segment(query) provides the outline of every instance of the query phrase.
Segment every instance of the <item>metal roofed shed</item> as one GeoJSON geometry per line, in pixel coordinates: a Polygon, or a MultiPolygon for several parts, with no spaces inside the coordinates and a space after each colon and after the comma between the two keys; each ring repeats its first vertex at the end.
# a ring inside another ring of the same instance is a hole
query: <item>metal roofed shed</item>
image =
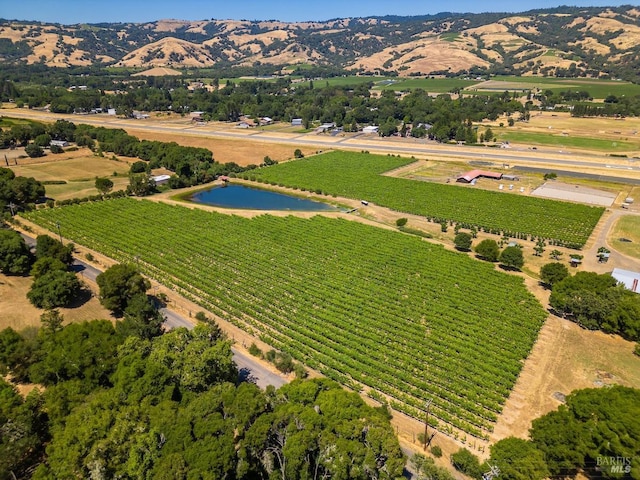
{"type": "Polygon", "coordinates": [[[466,183],[470,183],[475,180],[482,177],[492,179],[499,180],[503,177],[503,173],[480,170],[472,170],[461,175],[456,178],[456,182],[466,183]]]}
{"type": "Polygon", "coordinates": [[[640,293],[640,273],[621,269],[617,268],[614,268],[611,274],[612,277],[623,284],[629,290],[636,293],[640,293]]]}
{"type": "Polygon", "coordinates": [[[160,185],[164,184],[168,182],[170,178],[170,175],[168,175],[164,174],[166,175],[161,175],[153,176],[152,178],[154,181],[156,185],[160,185]]]}

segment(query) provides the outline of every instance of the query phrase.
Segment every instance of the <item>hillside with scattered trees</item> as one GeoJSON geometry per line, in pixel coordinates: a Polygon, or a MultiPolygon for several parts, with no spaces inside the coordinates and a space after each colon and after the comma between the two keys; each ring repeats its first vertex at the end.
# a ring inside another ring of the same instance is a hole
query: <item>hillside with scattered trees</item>
{"type": "Polygon", "coordinates": [[[259,68],[264,73],[273,73],[287,65],[303,64],[332,69],[336,73],[345,69],[355,73],[383,73],[404,76],[459,73],[478,74],[533,74],[567,77],[616,77],[637,82],[640,57],[640,11],[630,5],[615,7],[562,7],[518,13],[440,13],[435,15],[352,18],[309,23],[290,23],[275,21],[248,21],[202,20],[196,21],[162,20],[146,23],[113,23],[64,25],[22,21],[0,20],[0,59],[5,63],[60,67],[102,65],[129,67],[169,66],[175,68],[259,68]]]}

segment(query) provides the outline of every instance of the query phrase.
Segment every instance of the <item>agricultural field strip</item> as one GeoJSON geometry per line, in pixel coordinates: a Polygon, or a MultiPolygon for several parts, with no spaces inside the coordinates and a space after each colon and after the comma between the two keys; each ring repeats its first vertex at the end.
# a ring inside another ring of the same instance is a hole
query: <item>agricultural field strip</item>
{"type": "Polygon", "coordinates": [[[243,174],[243,178],[334,195],[356,199],[363,199],[394,210],[424,216],[436,222],[444,221],[457,223],[463,226],[475,226],[480,229],[513,237],[528,235],[549,240],[556,244],[582,248],[604,212],[604,208],[472,188],[383,176],[382,173],[398,168],[414,160],[351,152],[333,152],[269,167],[243,174]]]}
{"type": "Polygon", "coordinates": [[[479,437],[486,437],[511,390],[546,315],[520,279],[493,271],[490,266],[411,237],[351,222],[318,216],[308,220],[292,217],[261,216],[250,219],[161,204],[123,199],[35,211],[25,216],[51,230],[60,221],[65,237],[121,261],[131,261],[138,256],[142,271],[164,284],[179,290],[208,309],[252,333],[259,332],[264,340],[342,383],[361,390],[363,385],[391,400],[394,408],[419,418],[426,398],[433,398],[433,413],[440,421],[479,437]]]}

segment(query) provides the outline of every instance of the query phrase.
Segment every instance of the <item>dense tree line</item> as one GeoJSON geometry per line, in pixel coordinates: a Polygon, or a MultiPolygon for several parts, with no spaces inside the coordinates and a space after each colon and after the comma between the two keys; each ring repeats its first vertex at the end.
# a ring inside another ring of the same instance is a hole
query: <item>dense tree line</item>
{"type": "Polygon", "coordinates": [[[0,379],[0,477],[63,478],[149,478],[168,479],[207,478],[366,478],[395,479],[403,472],[404,460],[385,410],[370,408],[356,393],[348,393],[329,380],[297,381],[276,391],[272,388],[264,392],[251,383],[237,384],[238,372],[232,360],[231,343],[212,325],[199,325],[193,330],[179,329],[151,339],[121,335],[111,322],[100,320],[49,330],[41,328],[35,338],[23,336],[8,328],[0,333],[0,366],[15,374],[20,367],[25,380],[38,381],[47,388],[22,399],[11,385],[0,379]]]}
{"type": "Polygon", "coordinates": [[[392,91],[384,91],[379,98],[370,97],[369,90],[371,85],[363,84],[352,86],[327,86],[320,88],[292,84],[289,79],[279,79],[273,82],[261,81],[228,82],[213,93],[201,88],[191,92],[184,86],[173,87],[159,86],[130,86],[125,90],[110,94],[100,90],[68,91],[63,88],[54,88],[33,90],[25,89],[18,93],[18,98],[33,107],[49,104],[52,111],[63,113],[85,112],[95,108],[115,108],[118,113],[129,116],[134,110],[175,112],[203,111],[205,119],[236,122],[244,115],[254,118],[269,117],[279,121],[289,121],[293,118],[302,118],[306,128],[313,122],[334,123],[348,131],[355,131],[363,125],[379,124],[383,135],[397,134],[402,125],[410,126],[433,125],[433,129],[415,129],[415,134],[427,135],[439,141],[475,141],[470,124],[487,119],[495,120],[502,114],[525,113],[525,107],[508,95],[476,95],[472,97],[453,99],[447,94],[433,98],[419,89],[400,98],[392,91]]]}
{"type": "MultiPolygon", "coordinates": [[[[132,168],[128,193],[139,196],[147,195],[155,191],[155,186],[149,174],[151,169],[162,168],[175,172],[169,183],[171,188],[179,188],[209,182],[221,175],[239,173],[258,166],[241,167],[234,162],[220,163],[214,160],[212,151],[204,148],[181,146],[174,142],[167,142],[140,140],[121,129],[112,129],[81,124],[77,125],[65,120],[59,120],[51,124],[46,125],[36,122],[15,125],[0,132],[0,141],[4,146],[15,145],[35,146],[37,141],[65,140],[92,149],[99,155],[109,152],[118,155],[143,159],[143,168],[138,170],[132,168]]],[[[0,206],[6,206],[12,202],[18,207],[22,208],[42,197],[45,193],[43,185],[31,178],[16,177],[10,169],[0,168],[0,206]]]]}
{"type": "Polygon", "coordinates": [[[609,274],[599,274],[592,272],[579,272],[554,283],[549,301],[550,305],[556,312],[590,330],[601,330],[607,333],[616,333],[629,340],[635,341],[640,340],[640,296],[633,292],[628,290],[609,274]]]}
{"type": "Polygon", "coordinates": [[[598,104],[578,103],[573,106],[571,112],[571,116],[582,117],[613,117],[636,116],[640,115],[640,96],[630,97],[609,95],[605,100],[603,104],[598,104]]]}

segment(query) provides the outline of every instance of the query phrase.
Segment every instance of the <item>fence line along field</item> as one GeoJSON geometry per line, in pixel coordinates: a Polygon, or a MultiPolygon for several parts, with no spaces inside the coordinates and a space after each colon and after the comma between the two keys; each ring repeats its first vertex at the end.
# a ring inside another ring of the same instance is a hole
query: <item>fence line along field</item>
{"type": "Polygon", "coordinates": [[[403,158],[345,152],[333,152],[290,162],[242,174],[242,178],[356,199],[363,199],[399,211],[425,216],[438,223],[442,221],[457,223],[464,227],[474,226],[482,230],[514,237],[529,235],[548,240],[557,245],[580,248],[584,245],[603,213],[604,208],[484,190],[477,190],[453,185],[414,181],[381,175],[385,172],[406,165],[414,160],[403,158]]]}
{"type": "Polygon", "coordinates": [[[30,220],[52,230],[58,223],[65,237],[120,261],[137,262],[144,273],[299,360],[347,386],[368,393],[372,398],[390,401],[392,407],[422,420],[425,401],[432,400],[433,422],[444,432],[462,431],[479,438],[487,438],[547,315],[520,278],[497,271],[493,266],[404,234],[345,220],[318,216],[308,219],[262,215],[251,219],[153,202],[119,199],[30,212],[23,214],[30,220]]]}

